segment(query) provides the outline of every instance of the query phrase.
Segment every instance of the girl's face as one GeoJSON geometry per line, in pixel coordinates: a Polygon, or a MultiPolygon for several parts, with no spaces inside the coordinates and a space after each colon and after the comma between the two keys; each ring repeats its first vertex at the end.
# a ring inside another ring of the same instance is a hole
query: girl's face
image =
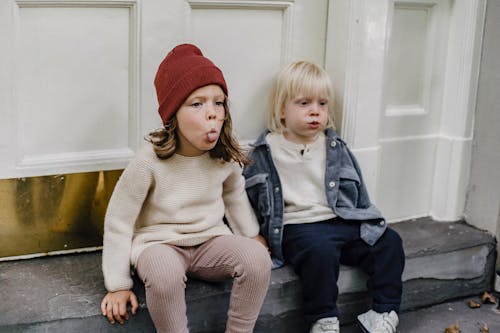
{"type": "Polygon", "coordinates": [[[301,144],[308,144],[314,142],[318,136],[320,132],[324,131],[326,127],[328,119],[328,98],[324,98],[320,96],[300,96],[300,95],[287,101],[281,113],[281,119],[284,120],[286,129],[285,128],[284,134],[285,138],[293,142],[301,144]]]}
{"type": "Polygon", "coordinates": [[[217,85],[207,85],[192,92],[187,98],[176,114],[178,124],[177,133],[179,140],[179,145],[176,153],[185,156],[198,156],[214,148],[218,140],[225,118],[225,96],[223,90],[217,85]]]}

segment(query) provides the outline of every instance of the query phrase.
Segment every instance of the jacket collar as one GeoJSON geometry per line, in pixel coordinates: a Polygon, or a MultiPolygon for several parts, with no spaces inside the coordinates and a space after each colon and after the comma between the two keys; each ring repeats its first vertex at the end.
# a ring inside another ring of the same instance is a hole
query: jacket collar
{"type": "Polygon", "coordinates": [[[261,133],[257,139],[254,143],[250,144],[250,146],[255,147],[264,146],[262,145],[267,145],[267,143],[265,139],[268,133],[270,133],[270,130],[266,128],[262,133],[261,131],[261,133]]]}
{"type": "MultiPolygon", "coordinates": [[[[265,129],[259,136],[255,142],[251,144],[249,146],[256,147],[267,145],[266,138],[267,134],[271,132],[270,131],[269,129],[265,129]]],[[[327,128],[325,132],[325,134],[329,140],[334,140],[338,139],[338,136],[335,130],[331,128],[327,128]]]]}

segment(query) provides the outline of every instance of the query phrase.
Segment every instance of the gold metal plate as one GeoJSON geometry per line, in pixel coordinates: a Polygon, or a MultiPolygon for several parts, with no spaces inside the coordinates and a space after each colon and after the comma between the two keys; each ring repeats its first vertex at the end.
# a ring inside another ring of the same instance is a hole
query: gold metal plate
{"type": "Polygon", "coordinates": [[[102,246],[103,224],[106,208],[115,185],[123,170],[114,170],[72,174],[9,179],[0,179],[0,260],[7,260],[33,256],[48,255],[62,251],[69,252],[102,246]]]}

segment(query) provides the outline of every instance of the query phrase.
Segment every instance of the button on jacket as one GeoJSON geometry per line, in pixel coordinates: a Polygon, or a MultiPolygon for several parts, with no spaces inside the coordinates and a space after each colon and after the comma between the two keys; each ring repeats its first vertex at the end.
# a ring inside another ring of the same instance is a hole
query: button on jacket
{"type": "MultiPolygon", "coordinates": [[[[327,129],[325,133],[327,142],[326,146],[325,191],[328,204],[334,213],[338,216],[353,223],[360,223],[360,236],[368,245],[373,245],[385,231],[386,223],[381,213],[370,201],[361,173],[359,166],[354,156],[345,143],[341,140],[333,129],[327,129]]],[[[249,154],[252,162],[246,166],[243,173],[246,179],[246,190],[260,225],[260,232],[267,240],[272,253],[273,268],[281,267],[284,263],[281,245],[283,229],[284,204],[280,179],[272,158],[270,149],[265,139],[269,131],[265,130],[258,138],[249,154]]]]}

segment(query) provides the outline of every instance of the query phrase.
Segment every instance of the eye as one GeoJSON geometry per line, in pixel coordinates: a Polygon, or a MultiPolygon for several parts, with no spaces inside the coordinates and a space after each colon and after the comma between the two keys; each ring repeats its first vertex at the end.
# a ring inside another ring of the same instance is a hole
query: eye
{"type": "Polygon", "coordinates": [[[224,106],[224,101],[216,101],[215,105],[216,104],[218,106],[224,107],[222,106],[224,106]]]}
{"type": "Polygon", "coordinates": [[[320,101],[320,105],[323,106],[324,106],[328,105],[328,101],[320,101]]]}
{"type": "Polygon", "coordinates": [[[195,102],[191,103],[191,106],[197,108],[201,107],[202,105],[202,103],[200,102],[195,102]]]}

